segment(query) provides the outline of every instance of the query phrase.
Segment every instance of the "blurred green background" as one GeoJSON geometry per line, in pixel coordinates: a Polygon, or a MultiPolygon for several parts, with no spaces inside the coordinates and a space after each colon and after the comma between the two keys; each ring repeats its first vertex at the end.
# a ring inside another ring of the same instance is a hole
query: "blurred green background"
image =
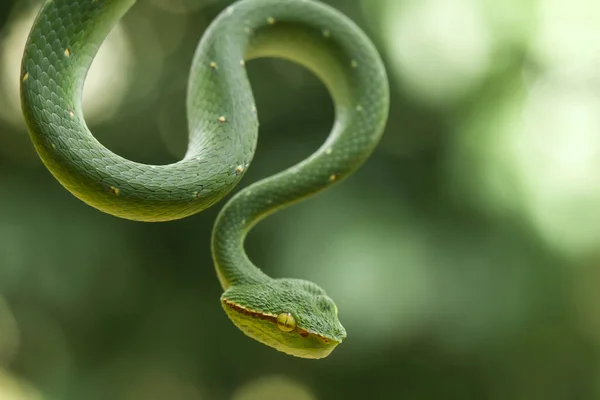
{"type": "MultiPolygon", "coordinates": [[[[0,400],[148,400],[485,399],[600,399],[600,178],[600,1],[590,0],[327,0],[362,26],[383,54],[391,80],[391,112],[384,140],[367,164],[345,183],[264,221],[250,235],[246,246],[253,261],[271,275],[306,278],[319,282],[336,301],[349,338],[327,359],[316,361],[291,358],[249,339],[232,325],[219,305],[220,290],[209,252],[210,231],[220,205],[186,220],[157,224],[136,223],[105,215],[75,199],[52,178],[35,154],[24,126],[18,98],[19,62],[28,30],[40,2],[27,0],[0,1],[0,400]]],[[[96,60],[84,93],[86,118],[95,135],[114,152],[140,162],[163,163],[179,160],[186,148],[185,92],[193,51],[208,23],[232,1],[212,0],[141,0],[109,37],[96,60]]],[[[333,109],[329,95],[315,77],[298,66],[279,60],[257,60],[248,64],[261,122],[259,149],[241,187],[296,163],[321,145],[333,122],[333,109]]]]}

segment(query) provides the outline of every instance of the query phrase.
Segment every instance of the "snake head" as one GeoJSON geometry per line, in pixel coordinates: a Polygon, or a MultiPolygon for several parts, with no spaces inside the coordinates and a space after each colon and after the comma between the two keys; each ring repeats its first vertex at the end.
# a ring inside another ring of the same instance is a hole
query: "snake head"
{"type": "Polygon", "coordinates": [[[258,284],[235,285],[228,288],[221,297],[222,306],[233,323],[248,336],[280,351],[297,357],[317,359],[327,357],[340,342],[346,337],[346,333],[338,318],[337,308],[333,300],[326,295],[324,290],[312,282],[296,279],[278,279],[258,284]]]}

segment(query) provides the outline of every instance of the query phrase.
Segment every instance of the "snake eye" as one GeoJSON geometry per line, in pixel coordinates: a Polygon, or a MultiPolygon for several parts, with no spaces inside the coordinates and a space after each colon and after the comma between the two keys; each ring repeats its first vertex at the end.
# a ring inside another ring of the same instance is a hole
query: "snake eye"
{"type": "Polygon", "coordinates": [[[296,329],[296,322],[293,316],[289,313],[282,313],[277,316],[277,324],[278,328],[284,332],[290,332],[296,329]]]}

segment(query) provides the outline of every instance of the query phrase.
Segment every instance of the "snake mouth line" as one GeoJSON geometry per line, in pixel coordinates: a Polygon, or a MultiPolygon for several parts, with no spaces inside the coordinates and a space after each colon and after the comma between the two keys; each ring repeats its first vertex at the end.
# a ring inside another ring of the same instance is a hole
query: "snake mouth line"
{"type": "MultiPolygon", "coordinates": [[[[222,300],[223,304],[239,313],[250,316],[252,317],[269,321],[277,325],[277,315],[267,314],[253,310],[247,308],[235,303],[231,302],[227,300],[222,300]]],[[[309,330],[304,329],[296,326],[295,332],[299,334],[300,336],[305,337],[312,335],[318,338],[327,344],[332,343],[340,343],[340,341],[322,335],[309,330]]]]}

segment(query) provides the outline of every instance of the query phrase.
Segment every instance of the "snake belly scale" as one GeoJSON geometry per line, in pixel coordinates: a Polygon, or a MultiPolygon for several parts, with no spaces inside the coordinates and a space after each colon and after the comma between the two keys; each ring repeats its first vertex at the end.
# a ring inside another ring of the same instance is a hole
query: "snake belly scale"
{"type": "Polygon", "coordinates": [[[251,228],[269,214],[315,194],[347,178],[371,155],[383,132],[389,109],[389,85],[383,63],[373,44],[351,20],[329,6],[313,0],[241,0],[228,7],[210,24],[200,41],[192,61],[187,92],[188,148],[183,160],[167,165],[146,165],[126,159],[112,152],[95,139],[85,123],[81,102],[82,91],[88,70],[100,46],[112,28],[134,4],[136,0],[46,0],[34,21],[24,51],[21,72],[21,104],[28,130],[35,148],[46,167],[63,186],[82,201],[106,213],[126,219],[151,222],[168,221],[186,217],[210,207],[228,194],[243,177],[253,158],[258,136],[258,116],[245,67],[245,61],[261,57],[279,57],[298,63],[313,72],[329,90],[335,106],[335,123],[325,143],[308,158],[286,170],[251,185],[236,193],[223,207],[214,226],[211,247],[218,278],[224,291],[221,297],[222,307],[235,325],[253,339],[291,355],[307,358],[325,358],[346,336],[335,304],[318,285],[307,280],[269,277],[251,262],[244,251],[244,239],[251,228]]]}

